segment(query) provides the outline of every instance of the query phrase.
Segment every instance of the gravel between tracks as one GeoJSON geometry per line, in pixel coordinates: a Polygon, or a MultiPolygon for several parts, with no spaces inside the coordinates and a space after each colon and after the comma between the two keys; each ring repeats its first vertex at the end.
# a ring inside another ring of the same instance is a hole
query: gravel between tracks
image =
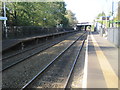
{"type": "Polygon", "coordinates": [[[35,80],[35,82],[31,84],[31,86],[27,88],[64,88],[65,86],[66,81],[69,74],[72,66],[75,59],[80,46],[81,46],[81,40],[79,40],[68,50],[61,56],[63,57],[61,57],[50,67],[49,68],[44,74],[35,80]]]}
{"type": "Polygon", "coordinates": [[[24,52],[15,56],[2,61],[3,68],[2,66],[3,69],[12,64],[16,62],[21,61],[21,59],[23,59],[27,57],[25,56],[30,56],[35,53],[38,52],[39,52],[44,49],[56,43],[57,42],[59,42],[63,40],[67,37],[76,33],[72,33],[64,36],[62,36],[58,38],[53,39],[43,43],[44,44],[38,45],[40,46],[36,48],[28,51],[26,52],[24,52]]]}
{"type": "Polygon", "coordinates": [[[16,65],[10,69],[7,70],[2,73],[2,80],[3,82],[2,87],[5,88],[20,88],[24,85],[32,78],[43,68],[53,59],[65,48],[71,43],[79,36],[82,34],[80,33],[79,33],[75,34],[76,35],[70,37],[58,44],[53,47],[46,50],[26,60],[16,65]]]}
{"type": "Polygon", "coordinates": [[[48,43],[48,42],[53,40],[54,39],[54,40],[65,36],[69,34],[72,34],[77,32],[73,32],[71,33],[66,33],[66,35],[63,35],[63,34],[56,37],[56,36],[51,37],[53,36],[49,37],[49,40],[46,40],[46,38],[39,38],[41,39],[37,38],[40,40],[36,41],[27,41],[28,43],[29,44],[25,43],[24,45],[24,49],[22,51],[22,47],[20,45],[8,50],[4,52],[3,50],[2,54],[2,58],[6,57],[12,54],[15,54],[17,52],[23,51],[27,49],[37,45],[39,43],[44,43],[42,44],[47,43],[48,43]],[[54,38],[54,37],[55,37],[56,38],[54,38]],[[31,42],[32,42],[32,43],[31,44],[31,42]]]}
{"type": "Polygon", "coordinates": [[[83,76],[84,72],[83,74],[84,68],[85,56],[86,46],[86,42],[85,42],[80,54],[80,55],[74,68],[74,70],[72,74],[68,85],[67,84],[67,88],[73,88],[71,89],[76,88],[82,88],[82,84],[83,76]]]}

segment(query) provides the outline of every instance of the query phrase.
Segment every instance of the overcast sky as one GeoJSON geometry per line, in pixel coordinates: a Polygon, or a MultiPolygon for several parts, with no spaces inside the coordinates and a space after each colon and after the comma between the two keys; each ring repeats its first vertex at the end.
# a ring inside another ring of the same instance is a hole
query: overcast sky
{"type": "Polygon", "coordinates": [[[92,22],[98,14],[102,12],[103,11],[108,15],[109,12],[112,11],[112,1],[114,1],[114,11],[118,11],[116,10],[117,4],[115,4],[119,1],[120,1],[120,0],[64,0],[66,2],[67,6],[66,5],[67,9],[71,10],[75,13],[77,18],[79,22],[92,22]]]}

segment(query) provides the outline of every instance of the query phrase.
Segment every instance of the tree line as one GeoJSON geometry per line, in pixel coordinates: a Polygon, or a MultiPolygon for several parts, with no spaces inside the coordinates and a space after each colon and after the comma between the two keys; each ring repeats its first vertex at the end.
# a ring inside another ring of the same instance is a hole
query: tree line
{"type": "MultiPolygon", "coordinates": [[[[68,27],[75,24],[76,22],[77,24],[77,19],[76,19],[74,14],[71,11],[67,10],[66,11],[66,6],[65,2],[7,2],[6,5],[6,14],[8,19],[7,21],[7,25],[10,26],[33,26],[50,27],[54,27],[59,26],[64,27],[68,27]]],[[[4,12],[3,10],[2,12],[4,12]]]]}

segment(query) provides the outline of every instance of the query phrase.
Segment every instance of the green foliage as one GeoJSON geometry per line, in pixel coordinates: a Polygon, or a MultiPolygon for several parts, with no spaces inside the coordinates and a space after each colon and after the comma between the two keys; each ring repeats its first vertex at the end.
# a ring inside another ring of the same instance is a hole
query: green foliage
{"type": "Polygon", "coordinates": [[[66,13],[65,3],[63,2],[10,2],[12,3],[7,3],[7,6],[5,7],[9,8],[7,10],[7,16],[8,18],[7,23],[8,25],[17,26],[29,26],[33,25],[33,26],[50,27],[54,27],[59,24],[63,24],[64,27],[68,26],[68,19],[65,17],[66,13]]]}
{"type": "Polygon", "coordinates": [[[100,13],[99,13],[97,17],[97,19],[99,19],[103,16],[106,16],[104,12],[100,13]]]}
{"type": "Polygon", "coordinates": [[[78,23],[77,19],[76,19],[75,15],[72,11],[68,10],[67,11],[67,15],[66,16],[68,19],[71,26],[73,26],[78,23]]]}
{"type": "Polygon", "coordinates": [[[106,16],[104,12],[103,12],[97,15],[99,16],[97,17],[106,16]]]}

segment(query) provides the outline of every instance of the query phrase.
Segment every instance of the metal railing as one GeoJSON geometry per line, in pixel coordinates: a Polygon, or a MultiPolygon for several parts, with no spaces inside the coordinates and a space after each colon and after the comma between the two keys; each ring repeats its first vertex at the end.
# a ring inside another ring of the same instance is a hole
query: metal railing
{"type": "Polygon", "coordinates": [[[10,26],[6,27],[7,31],[7,38],[6,35],[5,29],[3,26],[2,35],[2,39],[13,39],[22,38],[35,36],[48,34],[60,32],[74,30],[73,28],[44,28],[37,26],[17,26],[9,27],[10,26]]]}

